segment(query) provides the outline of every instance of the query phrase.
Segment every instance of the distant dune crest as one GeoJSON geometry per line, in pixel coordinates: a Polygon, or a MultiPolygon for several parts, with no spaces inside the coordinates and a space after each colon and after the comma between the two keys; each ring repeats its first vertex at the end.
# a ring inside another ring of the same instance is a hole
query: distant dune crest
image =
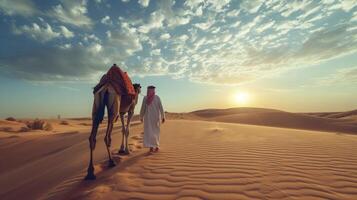
{"type": "Polygon", "coordinates": [[[308,113],[292,113],[274,109],[242,107],[240,108],[216,109],[207,109],[199,110],[188,113],[169,113],[170,117],[175,119],[179,118],[184,119],[211,121],[231,123],[240,123],[247,124],[268,126],[286,128],[301,129],[332,132],[343,133],[357,133],[357,110],[345,112],[308,113]]]}

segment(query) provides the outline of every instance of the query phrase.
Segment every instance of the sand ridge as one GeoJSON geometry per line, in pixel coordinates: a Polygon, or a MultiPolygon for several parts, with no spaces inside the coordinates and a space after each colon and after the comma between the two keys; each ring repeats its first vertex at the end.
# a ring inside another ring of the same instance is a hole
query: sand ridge
{"type": "Polygon", "coordinates": [[[132,126],[129,145],[133,153],[129,156],[117,155],[121,137],[119,123],[114,127],[112,152],[119,165],[110,169],[106,168],[107,158],[103,140],[106,122],[102,124],[98,134],[95,158],[97,180],[93,182],[83,182],[89,158],[88,139],[91,124],[89,118],[73,119],[49,119],[45,121],[51,123],[53,130],[39,130],[21,131],[26,122],[33,119],[23,119],[15,121],[0,120],[0,159],[4,161],[0,166],[0,199],[10,200],[15,199],[47,199],[51,200],[64,199],[357,199],[357,166],[356,111],[327,113],[290,113],[272,109],[250,108],[235,108],[233,109],[209,109],[186,113],[167,113],[168,121],[162,128],[162,149],[158,154],[148,155],[142,147],[143,126],[136,120],[132,126]]]}
{"type": "MultiPolygon", "coordinates": [[[[64,187],[65,191],[70,186],[82,181],[88,162],[89,154],[88,139],[90,126],[86,128],[84,126],[82,131],[65,131],[68,129],[63,129],[64,132],[50,133],[39,131],[27,133],[12,133],[4,134],[0,140],[0,160],[5,161],[0,164],[0,200],[23,199],[38,199],[42,196],[46,197],[46,193],[55,191],[59,193],[59,188],[64,187]]],[[[106,159],[107,155],[103,139],[105,132],[105,125],[103,122],[97,137],[97,148],[95,154],[95,160],[98,163],[106,159]]],[[[112,134],[113,144],[112,151],[118,151],[121,140],[121,128],[117,122],[112,134]]],[[[132,125],[132,136],[140,133],[141,129],[136,121],[132,125]]],[[[134,143],[129,146],[134,150],[139,147],[134,143]]],[[[61,195],[53,195],[57,197],[61,195]]]]}
{"type": "Polygon", "coordinates": [[[162,137],[162,149],[159,153],[149,156],[142,150],[130,164],[123,162],[124,167],[119,167],[107,172],[97,181],[80,185],[70,199],[231,199],[357,199],[357,136],[349,135],[276,128],[209,122],[204,122],[180,120],[172,120],[163,126],[162,137]]]}
{"type": "Polygon", "coordinates": [[[182,115],[188,119],[196,119],[210,121],[247,124],[268,126],[310,130],[334,132],[357,134],[357,123],[355,115],[357,111],[353,111],[333,113],[293,113],[272,109],[243,107],[241,108],[219,109],[205,109],[196,111],[182,115]]]}

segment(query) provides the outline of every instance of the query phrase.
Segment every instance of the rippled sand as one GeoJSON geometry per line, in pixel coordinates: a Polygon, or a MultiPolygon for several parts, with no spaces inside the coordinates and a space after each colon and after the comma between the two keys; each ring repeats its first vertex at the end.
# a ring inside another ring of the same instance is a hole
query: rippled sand
{"type": "MultiPolygon", "coordinates": [[[[105,170],[97,174],[97,180],[92,182],[84,182],[70,192],[71,199],[153,199],[157,200],[166,199],[277,199],[357,199],[357,137],[353,135],[309,131],[212,122],[187,121],[172,120],[163,125],[161,137],[161,152],[151,155],[142,150],[140,150],[122,161],[119,165],[112,169],[105,170]]],[[[142,140],[138,137],[132,140],[142,140]]]]}

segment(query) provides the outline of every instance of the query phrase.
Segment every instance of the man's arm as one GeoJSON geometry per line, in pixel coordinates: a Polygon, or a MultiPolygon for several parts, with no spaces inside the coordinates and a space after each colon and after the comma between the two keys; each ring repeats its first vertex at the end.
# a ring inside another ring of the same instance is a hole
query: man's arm
{"type": "Polygon", "coordinates": [[[140,119],[143,123],[144,114],[145,116],[146,106],[146,97],[143,98],[141,109],[140,112],[140,119]]]}
{"type": "Polygon", "coordinates": [[[161,101],[161,100],[158,96],[159,103],[159,107],[161,115],[162,121],[163,124],[165,121],[165,114],[161,101]]]}

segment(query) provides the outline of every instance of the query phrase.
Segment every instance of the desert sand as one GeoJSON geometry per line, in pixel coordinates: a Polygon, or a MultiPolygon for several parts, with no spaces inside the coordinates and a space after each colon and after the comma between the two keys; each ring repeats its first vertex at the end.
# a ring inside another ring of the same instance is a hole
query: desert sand
{"type": "Polygon", "coordinates": [[[89,156],[88,141],[90,123],[88,119],[69,119],[67,125],[60,125],[60,122],[52,121],[53,131],[31,131],[24,133],[16,132],[15,122],[1,121],[8,131],[0,131],[0,157],[2,161],[0,167],[0,199],[159,199],[352,199],[357,199],[357,142],[355,112],[342,114],[334,113],[289,113],[268,109],[246,109],[204,110],[188,113],[168,113],[169,119],[162,127],[160,153],[148,154],[146,149],[142,149],[142,125],[135,121],[132,127],[130,140],[131,156],[120,156],[116,154],[121,141],[120,128],[117,123],[113,133],[113,152],[118,165],[110,169],[106,167],[107,156],[103,141],[104,123],[97,138],[97,146],[95,152],[95,158],[97,181],[84,181],[89,156]],[[251,125],[255,123],[264,126],[251,125]]]}
{"type": "Polygon", "coordinates": [[[273,109],[253,108],[234,108],[230,109],[210,109],[195,111],[187,114],[195,116],[202,120],[217,121],[221,122],[238,123],[269,126],[274,127],[280,127],[297,129],[301,129],[323,131],[333,132],[350,133],[357,133],[357,111],[341,112],[323,115],[322,113],[291,113],[273,109]]]}
{"type": "Polygon", "coordinates": [[[163,126],[161,151],[156,154],[148,154],[143,151],[137,153],[117,167],[99,174],[98,180],[91,182],[84,182],[72,190],[72,199],[357,199],[357,137],[353,135],[337,134],[329,133],[254,126],[211,122],[187,121],[180,121],[172,120],[163,126]]]}
{"type": "MultiPolygon", "coordinates": [[[[51,123],[53,130],[49,131],[43,130],[30,130],[25,132],[17,131],[25,125],[21,122],[9,122],[5,120],[0,120],[0,126],[11,132],[0,131],[0,158],[1,162],[0,167],[0,199],[38,199],[59,184],[65,184],[69,185],[83,179],[81,172],[87,167],[89,154],[88,149],[88,142],[89,132],[91,123],[89,119],[77,119],[55,120],[45,120],[51,123]],[[62,121],[69,122],[64,126],[62,121]]],[[[107,156],[103,138],[105,131],[106,120],[103,123],[97,137],[98,145],[95,155],[96,162],[100,162],[107,156]]],[[[116,148],[119,148],[121,137],[121,130],[117,122],[113,132],[113,140],[116,148]]],[[[138,123],[132,123],[133,132],[139,133],[138,123]]],[[[135,150],[135,146],[131,145],[131,149],[135,150]]],[[[28,121],[28,119],[20,121],[28,121]]]]}

